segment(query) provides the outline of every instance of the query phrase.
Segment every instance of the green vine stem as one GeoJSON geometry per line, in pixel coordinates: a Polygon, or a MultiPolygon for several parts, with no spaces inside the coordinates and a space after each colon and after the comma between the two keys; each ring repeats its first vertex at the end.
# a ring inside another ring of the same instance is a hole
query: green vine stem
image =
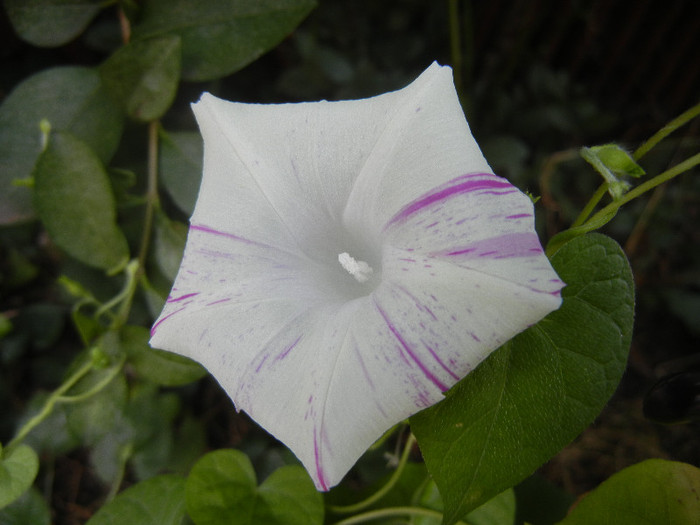
{"type": "Polygon", "coordinates": [[[74,396],[59,396],[56,401],[61,403],[68,404],[82,402],[97,394],[111,382],[121,371],[122,366],[126,360],[126,355],[121,355],[118,364],[113,365],[111,370],[99,382],[89,389],[82,393],[74,396]]]}
{"type": "Polygon", "coordinates": [[[700,102],[671,121],[646,141],[632,154],[635,161],[640,159],[667,136],[677,129],[697,116],[700,115],[700,102]]]}
{"type": "Polygon", "coordinates": [[[411,433],[408,438],[398,465],[391,477],[385,485],[369,497],[364,500],[354,504],[346,506],[328,506],[329,510],[338,514],[347,514],[359,511],[368,507],[382,498],[396,485],[402,474],[411,451],[416,442],[416,438],[411,433]]]}
{"type": "MultiPolygon", "coordinates": [[[[443,516],[440,512],[426,508],[416,507],[390,507],[371,511],[345,519],[335,523],[335,525],[354,525],[371,521],[383,518],[406,516],[428,517],[442,520],[443,516]]],[[[470,525],[463,521],[459,521],[454,525],[470,525]]]]}
{"type": "Polygon", "coordinates": [[[48,417],[56,404],[60,402],[62,395],[93,369],[93,362],[88,361],[77,370],[57,389],[51,394],[44,404],[41,410],[24,424],[17,434],[8,444],[5,448],[5,454],[9,450],[21,443],[32,430],[48,417]]]}
{"type": "Polygon", "coordinates": [[[125,356],[121,356],[120,360],[112,366],[112,370],[96,384],[85,392],[74,396],[65,396],[64,394],[95,368],[95,362],[91,359],[86,362],[52,393],[45,402],[40,411],[26,422],[21,428],[16,435],[7,445],[4,449],[5,454],[24,440],[30,432],[45,420],[51,413],[56,404],[60,403],[65,404],[81,402],[91,397],[96,394],[108,385],[119,373],[125,361],[125,356]]]}
{"type": "Polygon", "coordinates": [[[139,276],[144,270],[144,266],[150,243],[154,212],[159,203],[158,189],[157,185],[158,181],[158,151],[159,141],[158,132],[160,123],[156,120],[149,123],[148,128],[148,149],[147,172],[146,208],[144,218],[143,230],[138,257],[139,266],[138,271],[139,276]]]}
{"type": "Polygon", "coordinates": [[[631,200],[687,171],[700,164],[700,153],[698,153],[634,188],[628,192],[619,199],[612,202],[593,215],[584,223],[579,226],[573,227],[561,232],[550,239],[546,249],[546,254],[550,257],[566,242],[577,236],[599,228],[608,222],[616,213],[619,208],[631,200]]]}
{"type": "Polygon", "coordinates": [[[572,227],[577,227],[583,224],[593,211],[600,201],[605,195],[607,192],[609,184],[607,182],[603,182],[598,188],[572,225],[572,227]]]}

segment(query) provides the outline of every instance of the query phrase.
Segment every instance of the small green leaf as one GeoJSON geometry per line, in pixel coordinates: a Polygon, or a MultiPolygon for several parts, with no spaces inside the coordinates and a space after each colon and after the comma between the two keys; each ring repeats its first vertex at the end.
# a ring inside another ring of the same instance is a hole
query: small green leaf
{"type": "Polygon", "coordinates": [[[664,525],[697,524],[700,520],[700,469],[688,464],[657,459],[651,459],[627,468],[614,475],[580,500],[560,525],[664,525]]]}
{"type": "Polygon", "coordinates": [[[165,35],[179,35],[182,40],[182,75],[185,80],[194,81],[214,80],[237,71],[277,45],[284,38],[304,19],[315,5],[315,0],[227,0],[216,2],[200,2],[196,0],[152,0],[144,4],[139,23],[135,25],[132,37],[133,42],[165,35]]]}
{"type": "Polygon", "coordinates": [[[185,481],[182,477],[174,475],[161,475],[136,484],[121,493],[112,501],[104,506],[88,521],[86,525],[181,525],[182,521],[185,516],[185,481]]]}
{"type": "Polygon", "coordinates": [[[108,163],[119,144],[123,126],[123,113],[103,89],[97,70],[80,67],[60,67],[43,71],[29,78],[16,87],[0,106],[0,225],[32,218],[34,214],[31,204],[31,191],[26,187],[18,185],[15,181],[26,180],[31,176],[36,160],[42,150],[42,135],[39,126],[43,119],[48,121],[53,131],[68,131],[91,147],[103,163],[108,163]]]}
{"type": "Polygon", "coordinates": [[[34,0],[5,0],[5,9],[10,20],[18,35],[24,40],[36,46],[43,47],[55,47],[65,44],[80,34],[100,11],[102,2],[95,0],[34,0]]]}
{"type": "Polygon", "coordinates": [[[34,169],[35,187],[34,202],[36,210],[54,242],[75,258],[89,265],[107,270],[117,268],[128,261],[129,253],[125,237],[116,224],[116,208],[108,177],[98,157],[84,142],[67,133],[57,133],[52,136],[46,149],[40,156],[34,169]]]}
{"type": "Polygon", "coordinates": [[[179,81],[180,73],[181,49],[180,38],[174,34],[161,37],[132,42],[116,51],[101,67],[100,72],[105,86],[112,96],[121,103],[128,115],[137,121],[146,122],[160,118],[170,107],[174,99],[179,81]]]}
{"type": "Polygon", "coordinates": [[[411,427],[417,438],[429,471],[439,488],[445,504],[446,523],[451,524],[490,498],[521,481],[567,444],[597,416],[614,391],[624,370],[632,332],[634,305],[634,286],[628,262],[620,247],[611,239],[599,234],[591,234],[574,239],[565,245],[551,258],[554,268],[567,286],[563,291],[562,307],[504,345],[451,390],[445,400],[411,418],[411,427]]]}
{"type": "Polygon", "coordinates": [[[189,215],[193,212],[201,181],[202,171],[203,145],[201,135],[193,132],[179,132],[167,133],[161,129],[160,136],[160,150],[159,167],[161,182],[178,207],[189,215]]]}
{"type": "Polygon", "coordinates": [[[123,349],[127,353],[129,364],[143,377],[158,384],[166,386],[179,386],[193,382],[206,375],[206,371],[202,366],[187,358],[173,353],[151,348],[148,344],[149,334],[146,328],[135,326],[125,326],[122,330],[121,336],[123,349]]]}
{"type": "Polygon", "coordinates": [[[255,525],[263,523],[267,525],[311,525],[323,523],[323,506],[322,499],[304,469],[298,466],[284,466],[274,472],[258,487],[252,465],[245,454],[236,450],[218,450],[205,455],[193,468],[187,480],[186,495],[188,513],[196,525],[255,525]]]}
{"type": "Polygon", "coordinates": [[[3,508],[16,500],[27,490],[31,487],[38,472],[39,462],[36,452],[30,447],[24,444],[20,444],[9,449],[0,450],[0,508],[3,508]]]}
{"type": "Polygon", "coordinates": [[[31,488],[10,505],[0,511],[0,522],[4,525],[50,525],[51,521],[50,508],[38,490],[31,488]]]}
{"type": "Polygon", "coordinates": [[[611,196],[615,199],[619,199],[630,188],[630,184],[623,177],[632,177],[637,178],[642,176],[646,173],[634,160],[629,153],[616,144],[607,144],[588,148],[584,147],[580,151],[581,156],[595,168],[603,177],[608,184],[608,190],[611,196]]]}

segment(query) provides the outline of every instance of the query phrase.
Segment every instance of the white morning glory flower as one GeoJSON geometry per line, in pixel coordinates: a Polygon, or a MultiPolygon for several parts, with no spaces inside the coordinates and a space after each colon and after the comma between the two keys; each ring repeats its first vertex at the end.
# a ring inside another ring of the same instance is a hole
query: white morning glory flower
{"type": "Polygon", "coordinates": [[[185,355],[204,364],[236,404],[296,454],[321,491],[336,485],[370,445],[394,424],[444,398],[442,394],[503,343],[560,306],[562,282],[549,264],[535,232],[532,200],[492,172],[473,139],[454,90],[450,68],[433,64],[407,88],[364,100],[271,105],[232,103],[205,93],[193,107],[204,139],[204,173],[182,264],[167,302],[152,331],[152,346],[185,355]]]}

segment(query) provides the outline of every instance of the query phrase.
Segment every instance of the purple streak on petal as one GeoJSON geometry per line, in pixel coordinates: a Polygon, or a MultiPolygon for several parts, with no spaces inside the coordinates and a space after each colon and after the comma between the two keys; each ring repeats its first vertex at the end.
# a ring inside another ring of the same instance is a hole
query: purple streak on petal
{"type": "Polygon", "coordinates": [[[269,248],[269,246],[261,243],[240,237],[230,233],[219,231],[204,225],[192,224],[190,226],[190,230],[198,231],[224,237],[230,239],[247,244],[261,246],[269,248]]]}
{"type": "Polygon", "coordinates": [[[301,334],[297,339],[286,348],[275,358],[275,361],[279,361],[285,358],[289,353],[298,343],[302,337],[301,334]]]}
{"type": "Polygon", "coordinates": [[[321,452],[319,448],[318,441],[317,431],[315,426],[313,431],[314,439],[314,455],[316,466],[316,475],[320,488],[324,491],[328,491],[329,488],[325,479],[321,464],[321,452]]]}
{"type": "Polygon", "coordinates": [[[505,219],[516,219],[532,217],[533,216],[527,213],[523,213],[521,214],[517,214],[513,215],[505,216],[505,219]]]}
{"type": "MultiPolygon", "coordinates": [[[[492,174],[482,173],[477,174],[469,174],[458,177],[439,187],[434,190],[423,195],[403,208],[391,218],[385,226],[384,230],[396,223],[405,221],[410,217],[424,208],[449,199],[455,196],[479,190],[487,190],[514,187],[510,184],[492,174]],[[478,176],[479,180],[468,180],[478,176]]],[[[518,191],[514,189],[510,191],[518,191]]]]}
{"type": "Polygon", "coordinates": [[[255,373],[259,373],[263,365],[266,361],[269,356],[269,354],[265,354],[264,356],[258,365],[255,370],[255,373]]]}
{"type": "Polygon", "coordinates": [[[411,358],[427,378],[437,387],[443,392],[447,390],[448,386],[443,383],[429,370],[428,370],[401,335],[377,302],[375,300],[375,306],[385,322],[387,326],[394,336],[398,341],[405,351],[411,358]]]}
{"type": "Polygon", "coordinates": [[[361,354],[358,349],[356,345],[353,345],[353,348],[359,362],[364,375],[370,387],[373,391],[376,389],[367,369],[361,354]]]}
{"type": "Polygon", "coordinates": [[[195,293],[191,293],[180,296],[175,298],[169,297],[166,302],[171,303],[182,301],[182,300],[199,295],[199,292],[193,292],[195,293]]]}
{"type": "Polygon", "coordinates": [[[220,304],[226,302],[231,301],[231,298],[222,298],[224,299],[217,300],[206,304],[205,306],[214,306],[212,305],[220,304]]]}
{"type": "Polygon", "coordinates": [[[430,346],[423,342],[423,344],[425,347],[433,357],[438,364],[451,376],[457,381],[461,378],[456,374],[442,361],[434,350],[430,346]]]}
{"type": "Polygon", "coordinates": [[[187,308],[183,307],[163,317],[156,322],[152,327],[150,331],[150,333],[151,337],[155,335],[157,327],[165,321],[174,315],[179,313],[186,309],[187,308]]]}
{"type": "Polygon", "coordinates": [[[464,247],[436,252],[429,254],[435,257],[457,257],[464,259],[487,257],[496,259],[522,257],[529,257],[533,255],[542,253],[542,249],[536,234],[531,232],[526,233],[513,233],[485,239],[474,242],[464,247]]]}

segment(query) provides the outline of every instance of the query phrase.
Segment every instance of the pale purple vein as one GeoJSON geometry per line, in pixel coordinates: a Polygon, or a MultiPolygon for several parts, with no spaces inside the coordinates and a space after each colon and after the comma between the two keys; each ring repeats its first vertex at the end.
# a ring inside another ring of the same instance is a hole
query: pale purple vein
{"type": "Polygon", "coordinates": [[[375,300],[374,302],[375,306],[385,322],[390,331],[394,336],[405,351],[429,380],[443,392],[447,390],[448,386],[438,379],[423,363],[410,346],[401,335],[391,321],[386,313],[375,300]]]}
{"type": "Polygon", "coordinates": [[[271,248],[268,245],[254,241],[226,232],[220,231],[204,225],[193,224],[189,226],[191,231],[192,230],[210,234],[223,237],[240,242],[247,244],[261,246],[267,248],[271,248]]]}
{"type": "Polygon", "coordinates": [[[316,466],[316,475],[320,486],[322,490],[327,491],[329,488],[325,478],[321,463],[322,462],[321,453],[318,443],[318,433],[315,425],[313,430],[314,440],[314,454],[316,466]]]}
{"type": "Polygon", "coordinates": [[[429,256],[438,257],[458,257],[462,259],[487,258],[495,259],[525,257],[531,257],[542,253],[542,249],[537,235],[531,232],[524,233],[512,233],[476,241],[460,247],[454,247],[450,249],[437,252],[432,252],[429,256]]]}
{"type": "Polygon", "coordinates": [[[403,222],[411,216],[425,208],[447,200],[455,196],[481,190],[513,189],[512,185],[494,175],[485,173],[463,175],[456,178],[430,192],[423,195],[405,206],[388,221],[383,230],[385,230],[394,224],[399,222],[403,222]]]}
{"type": "Polygon", "coordinates": [[[285,358],[289,353],[298,343],[302,337],[301,334],[297,339],[284,349],[275,359],[275,361],[279,361],[285,358]]]}

